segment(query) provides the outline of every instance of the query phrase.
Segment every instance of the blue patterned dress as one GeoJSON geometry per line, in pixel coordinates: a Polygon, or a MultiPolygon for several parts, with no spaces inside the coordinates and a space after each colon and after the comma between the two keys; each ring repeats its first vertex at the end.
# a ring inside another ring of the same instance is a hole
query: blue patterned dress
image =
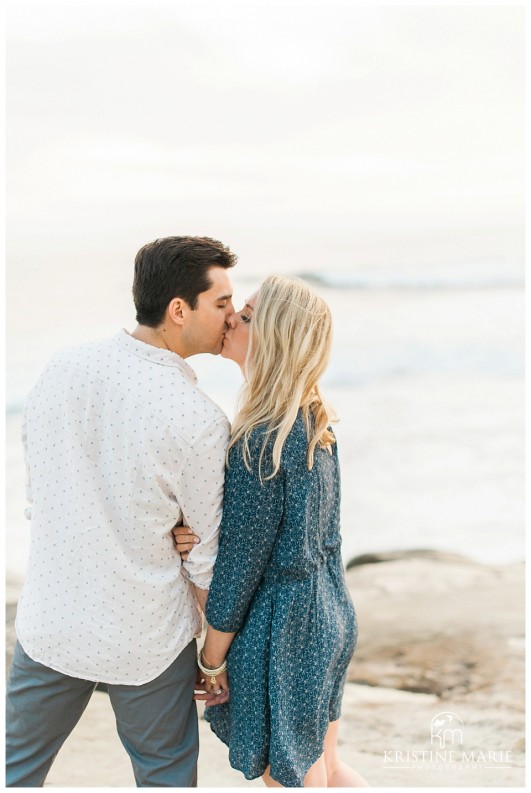
{"type": "MultiPolygon", "coordinates": [[[[206,708],[205,717],[218,737],[229,746],[229,763],[251,780],[263,774],[270,763],[272,777],[286,787],[302,787],[306,773],[323,752],[324,737],[330,722],[338,719],[348,665],[355,648],[357,633],[356,615],[345,582],[340,550],[341,541],[339,528],[340,484],[336,443],[332,454],[316,446],[313,470],[308,470],[306,430],[301,410],[283,448],[280,472],[272,479],[261,484],[258,475],[258,453],[263,441],[263,431],[256,430],[251,438],[252,472],[246,469],[239,445],[231,449],[226,479],[219,552],[205,612],[209,624],[220,631],[237,632],[227,657],[230,693],[229,703],[206,708]]],[[[261,469],[271,471],[271,446],[261,469]]]]}

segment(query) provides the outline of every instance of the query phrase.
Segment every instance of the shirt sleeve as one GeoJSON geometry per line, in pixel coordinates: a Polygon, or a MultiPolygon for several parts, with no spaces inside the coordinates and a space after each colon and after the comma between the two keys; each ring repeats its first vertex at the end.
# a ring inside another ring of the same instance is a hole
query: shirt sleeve
{"type": "Polygon", "coordinates": [[[25,517],[29,520],[31,520],[32,512],[32,506],[33,500],[32,495],[30,471],[28,462],[27,447],[27,430],[26,415],[24,412],[24,416],[21,433],[24,457],[26,481],[25,479],[26,495],[26,499],[27,505],[24,511],[25,517]]]}
{"type": "MultiPolygon", "coordinates": [[[[220,532],[219,550],[206,607],[206,618],[211,627],[224,632],[236,632],[241,628],[253,597],[257,589],[271,555],[283,514],[284,500],[284,475],[281,469],[273,479],[260,481],[258,469],[258,452],[255,448],[252,458],[251,472],[246,468],[240,449],[233,446],[226,476],[223,514],[220,532]]],[[[267,475],[267,463],[264,467],[267,475]]]]}
{"type": "Polygon", "coordinates": [[[190,551],[187,560],[183,561],[183,571],[192,583],[203,589],[209,589],[218,548],[218,537],[222,511],[225,468],[225,455],[229,437],[230,428],[227,418],[221,418],[214,424],[209,426],[196,440],[190,449],[182,469],[179,490],[180,504],[185,522],[200,539],[200,543],[190,551]]]}

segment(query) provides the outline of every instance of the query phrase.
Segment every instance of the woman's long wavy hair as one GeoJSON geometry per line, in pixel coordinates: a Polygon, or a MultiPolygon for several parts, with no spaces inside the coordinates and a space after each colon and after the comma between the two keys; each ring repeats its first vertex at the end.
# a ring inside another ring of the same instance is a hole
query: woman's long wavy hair
{"type": "Polygon", "coordinates": [[[302,281],[274,275],[268,277],[260,288],[250,324],[249,344],[245,365],[245,383],[240,393],[237,413],[234,419],[228,451],[242,439],[242,451],[245,464],[250,471],[251,465],[250,435],[259,426],[264,428],[264,436],[259,459],[259,472],[261,481],[273,478],[279,470],[283,446],[301,407],[309,442],[307,461],[310,471],[313,466],[316,445],[324,447],[331,453],[335,435],[328,429],[330,422],[337,420],[333,412],[323,399],[319,387],[319,380],[328,365],[332,341],[332,320],[329,306],[302,281]],[[265,451],[274,437],[272,456],[272,469],[262,478],[262,465],[265,451]]]}

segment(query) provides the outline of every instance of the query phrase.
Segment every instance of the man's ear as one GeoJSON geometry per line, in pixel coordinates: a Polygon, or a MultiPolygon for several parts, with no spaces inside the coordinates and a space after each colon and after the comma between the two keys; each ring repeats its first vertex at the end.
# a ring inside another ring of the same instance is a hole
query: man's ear
{"type": "Polygon", "coordinates": [[[168,305],[167,310],[167,318],[177,325],[182,325],[186,315],[191,309],[185,300],[179,297],[175,297],[168,305]]]}

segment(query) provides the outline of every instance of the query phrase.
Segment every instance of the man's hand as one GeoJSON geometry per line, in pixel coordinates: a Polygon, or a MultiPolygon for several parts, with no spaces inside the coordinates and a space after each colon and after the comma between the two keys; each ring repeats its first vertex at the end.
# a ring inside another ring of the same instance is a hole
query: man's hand
{"type": "Polygon", "coordinates": [[[172,530],[175,546],[180,555],[183,560],[186,560],[190,551],[200,542],[200,538],[193,534],[192,530],[188,526],[182,525],[177,525],[172,530]]]}

